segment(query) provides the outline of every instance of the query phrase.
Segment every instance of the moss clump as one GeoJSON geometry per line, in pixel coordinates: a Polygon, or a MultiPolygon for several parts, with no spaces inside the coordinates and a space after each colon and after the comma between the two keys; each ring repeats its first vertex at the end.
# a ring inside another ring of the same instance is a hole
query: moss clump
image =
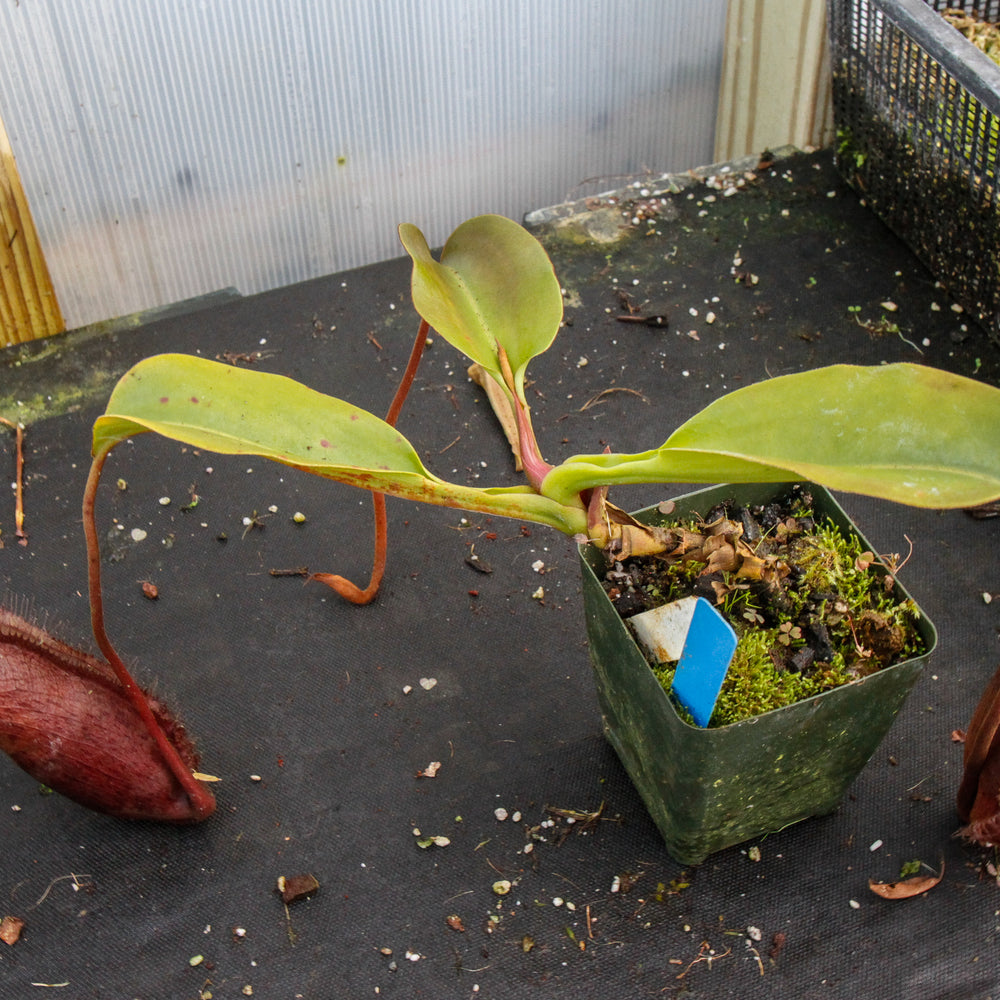
{"type": "Polygon", "coordinates": [[[963,11],[958,9],[950,9],[943,11],[941,16],[977,48],[990,58],[995,63],[1000,64],[1000,27],[995,23],[983,20],[967,14],[963,11]]]}
{"type": "MultiPolygon", "coordinates": [[[[774,640],[770,632],[758,630],[746,630],[741,636],[710,722],[710,727],[722,726],[794,703],[838,686],[853,679],[841,665],[831,665],[811,676],[779,668],[769,655],[774,640]]],[[[666,691],[670,693],[676,663],[652,665],[654,673],[666,691]]],[[[675,701],[676,706],[690,722],[689,714],[675,701]]]]}
{"type": "MultiPolygon", "coordinates": [[[[915,625],[919,614],[913,602],[898,596],[892,563],[864,550],[860,538],[844,535],[831,521],[816,523],[807,494],[761,508],[716,508],[703,519],[679,522],[677,526],[704,539],[704,544],[687,545],[685,552],[664,558],[635,559],[616,566],[607,576],[604,587],[623,617],[688,596],[702,596],[711,600],[736,631],[738,644],[709,726],[723,726],[821,693],[926,651],[915,625]]],[[[676,663],[650,664],[664,688],[669,692],[676,663]]]]}

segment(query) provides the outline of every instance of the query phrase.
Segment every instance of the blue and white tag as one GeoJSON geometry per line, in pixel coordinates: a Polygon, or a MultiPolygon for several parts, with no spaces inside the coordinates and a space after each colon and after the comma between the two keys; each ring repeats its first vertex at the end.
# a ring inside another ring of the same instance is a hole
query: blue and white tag
{"type": "Polygon", "coordinates": [[[679,702],[687,708],[698,726],[707,727],[737,644],[737,637],[731,626],[707,600],[698,597],[691,619],[686,638],[673,681],[672,690],[679,702]]]}
{"type": "Polygon", "coordinates": [[[679,662],[671,689],[699,726],[705,727],[710,719],[736,646],[737,638],[732,628],[705,598],[688,597],[634,616],[628,621],[636,636],[658,662],[679,662]]]}

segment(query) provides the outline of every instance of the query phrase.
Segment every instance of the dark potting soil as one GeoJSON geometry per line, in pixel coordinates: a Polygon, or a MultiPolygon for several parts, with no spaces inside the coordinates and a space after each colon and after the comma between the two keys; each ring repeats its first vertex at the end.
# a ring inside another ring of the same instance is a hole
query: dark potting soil
{"type": "MultiPolygon", "coordinates": [[[[603,587],[622,618],[690,596],[707,598],[731,625],[740,639],[710,723],[712,727],[730,724],[850,682],[926,651],[914,625],[919,613],[913,601],[899,593],[894,574],[899,569],[899,556],[880,556],[866,550],[857,535],[845,535],[831,522],[814,517],[812,495],[803,487],[768,505],[740,506],[731,501],[714,506],[702,516],[675,524],[675,548],[662,555],[633,558],[615,564],[605,575],[603,587]]],[[[651,668],[669,693],[676,663],[660,664],[651,659],[651,668]]]]}

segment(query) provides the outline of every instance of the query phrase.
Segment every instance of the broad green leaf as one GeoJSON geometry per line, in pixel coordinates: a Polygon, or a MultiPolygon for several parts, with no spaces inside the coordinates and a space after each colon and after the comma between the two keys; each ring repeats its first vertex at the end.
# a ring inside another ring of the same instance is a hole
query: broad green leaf
{"type": "Polygon", "coordinates": [[[443,337],[502,382],[497,346],[505,349],[520,392],[527,363],[550,346],[558,330],[562,316],[562,298],[559,284],[547,255],[536,239],[515,222],[498,215],[483,215],[462,223],[447,240],[439,262],[435,260],[421,231],[410,223],[399,226],[400,240],[413,261],[412,294],[417,312],[443,337]]]}
{"type": "Polygon", "coordinates": [[[240,368],[193,356],[166,353],[141,361],[122,377],[111,395],[105,414],[94,425],[94,453],[101,451],[105,444],[147,429],[200,448],[226,454],[256,454],[323,475],[348,476],[359,485],[388,476],[431,479],[410,443],[394,428],[358,407],[315,391],[283,376],[240,368]]]}
{"type": "Polygon", "coordinates": [[[974,380],[912,363],[871,367],[840,365],[774,378],[724,395],[686,422],[657,450],[635,455],[574,456],[546,477],[542,492],[556,499],[596,485],[643,482],[778,481],[785,478],[812,480],[834,489],[871,495],[911,505],[938,508],[971,506],[1000,497],[1000,390],[974,380]]]}
{"type": "Polygon", "coordinates": [[[223,454],[259,456],[330,479],[382,493],[435,504],[490,512],[502,516],[534,520],[574,534],[586,522],[577,498],[567,508],[526,488],[482,490],[445,482],[426,470],[410,443],[395,428],[369,413],[340,399],[319,393],[287,377],[236,367],[189,355],[165,354],[144,359],[126,373],[112,392],[105,414],[96,420],[93,431],[93,455],[105,454],[124,439],[148,431],[198,448],[223,454]]]}

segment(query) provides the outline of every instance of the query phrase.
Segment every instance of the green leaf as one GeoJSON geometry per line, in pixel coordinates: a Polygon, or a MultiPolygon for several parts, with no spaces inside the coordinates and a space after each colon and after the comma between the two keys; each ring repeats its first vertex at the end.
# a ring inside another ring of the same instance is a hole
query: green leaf
{"type": "Polygon", "coordinates": [[[283,376],[240,368],[193,356],[166,353],[143,360],[124,375],[111,395],[105,414],[94,424],[94,454],[135,433],[153,431],[195,447],[225,454],[255,454],[315,473],[369,488],[371,483],[388,477],[432,481],[410,443],[393,427],[358,407],[315,391],[283,376]]]}
{"type": "Polygon", "coordinates": [[[545,523],[571,534],[585,528],[586,520],[577,497],[566,507],[525,488],[476,489],[445,482],[426,470],[411,444],[395,428],[366,411],[335,397],[327,396],[284,376],[235,367],[191,355],[165,354],[144,359],[124,374],[112,393],[105,413],[93,427],[93,455],[102,455],[127,438],[149,431],[197,448],[229,455],[255,455],[350,485],[408,499],[545,523]]]}
{"type": "Polygon", "coordinates": [[[513,221],[497,215],[483,215],[464,222],[448,237],[439,262],[435,260],[421,231],[410,223],[399,226],[400,240],[413,261],[412,296],[417,312],[443,337],[503,383],[497,347],[505,349],[520,393],[527,362],[550,347],[562,319],[562,294],[550,261],[538,241],[513,221]]]}
{"type": "Polygon", "coordinates": [[[940,508],[972,506],[1000,497],[1000,390],[977,381],[935,369],[906,363],[872,367],[840,365],[774,378],[724,395],[686,422],[659,449],[635,455],[576,456],[551,472],[543,484],[543,494],[557,499],[597,485],[644,482],[766,482],[788,478],[811,480],[835,489],[865,494],[917,506],[940,508]]]}

